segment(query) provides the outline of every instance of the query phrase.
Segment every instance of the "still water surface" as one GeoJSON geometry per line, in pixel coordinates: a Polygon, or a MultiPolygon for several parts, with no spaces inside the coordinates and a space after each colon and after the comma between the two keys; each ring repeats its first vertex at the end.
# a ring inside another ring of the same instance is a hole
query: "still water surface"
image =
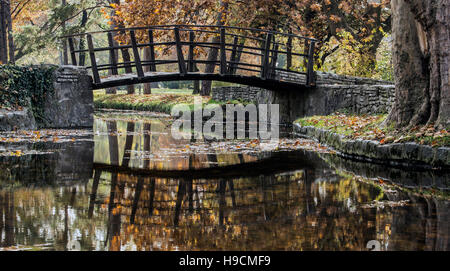
{"type": "MultiPolygon", "coordinates": [[[[329,163],[334,154],[313,152],[303,148],[289,152],[281,150],[260,152],[250,140],[226,142],[175,140],[170,135],[171,119],[164,116],[147,116],[98,114],[93,130],[66,142],[43,144],[38,147],[30,143],[28,148],[46,151],[18,156],[0,156],[0,247],[4,250],[68,250],[72,249],[91,250],[365,250],[369,240],[378,240],[381,250],[449,250],[449,201],[438,197],[422,196],[416,193],[385,187],[336,169],[329,163]]],[[[448,175],[438,174],[441,182],[448,183],[448,175]]],[[[295,141],[297,145],[312,145],[312,141],[295,141]]]]}

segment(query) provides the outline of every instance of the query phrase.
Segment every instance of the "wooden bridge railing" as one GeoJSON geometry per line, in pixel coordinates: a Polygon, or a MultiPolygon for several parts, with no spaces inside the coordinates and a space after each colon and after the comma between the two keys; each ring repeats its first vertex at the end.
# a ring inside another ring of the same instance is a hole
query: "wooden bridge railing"
{"type": "Polygon", "coordinates": [[[177,72],[181,75],[200,72],[200,66],[204,66],[206,74],[208,69],[214,71],[217,66],[220,75],[235,75],[239,74],[277,80],[276,75],[279,71],[306,75],[306,81],[303,85],[311,86],[315,85],[314,67],[314,51],[316,40],[291,34],[248,28],[221,26],[189,25],[167,25],[120,29],[71,35],[62,37],[68,42],[72,65],[85,66],[85,55],[89,54],[90,66],[86,67],[91,69],[95,84],[100,84],[102,77],[113,76],[125,73],[137,74],[138,78],[144,78],[147,72],[153,72],[174,71],[166,65],[174,65],[178,66],[177,72]],[[217,57],[208,58],[209,50],[215,50],[217,57]],[[141,49],[148,50],[144,59],[141,55],[141,49]],[[119,50],[123,58],[119,60],[119,50]],[[85,39],[88,47],[84,49],[85,39]],[[131,56],[128,49],[132,51],[131,56]]]}

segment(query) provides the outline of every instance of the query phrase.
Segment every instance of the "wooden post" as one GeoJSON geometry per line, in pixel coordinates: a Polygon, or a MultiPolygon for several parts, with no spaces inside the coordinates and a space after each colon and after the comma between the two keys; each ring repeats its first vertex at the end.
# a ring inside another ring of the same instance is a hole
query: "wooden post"
{"type": "Polygon", "coordinates": [[[137,42],[134,30],[131,30],[130,33],[131,40],[134,57],[138,78],[142,78],[145,76],[143,70],[141,61],[139,53],[139,50],[137,46],[137,42]]]}
{"type": "Polygon", "coordinates": [[[72,37],[69,37],[68,40],[70,52],[71,55],[72,65],[77,66],[77,64],[76,55],[74,51],[75,51],[74,42],[72,37]]]}
{"type": "Polygon", "coordinates": [[[220,73],[221,75],[225,75],[227,72],[227,67],[226,48],[226,37],[225,28],[222,27],[220,30],[220,73]]]}
{"type": "Polygon", "coordinates": [[[180,36],[179,29],[178,27],[175,27],[174,30],[176,46],[178,61],[179,66],[179,70],[180,74],[184,75],[188,72],[187,71],[183,54],[181,40],[180,36]]]}
{"type": "Polygon", "coordinates": [[[286,47],[287,51],[287,59],[286,64],[287,62],[286,69],[286,70],[290,70],[292,66],[292,37],[290,36],[289,35],[286,47]]]}
{"type": "Polygon", "coordinates": [[[315,82],[314,65],[314,57],[315,41],[311,40],[310,43],[308,57],[308,65],[306,83],[309,86],[315,86],[315,82]]]}
{"type": "Polygon", "coordinates": [[[234,38],[232,52],[230,59],[230,63],[228,67],[228,72],[229,74],[233,74],[234,68],[237,65],[233,62],[236,62],[237,55],[238,39],[239,39],[236,35],[234,38]]]}
{"type": "Polygon", "coordinates": [[[93,42],[91,34],[87,34],[87,39],[90,57],[91,61],[91,65],[94,79],[94,82],[97,83],[97,84],[101,82],[97,66],[94,48],[93,42]]]}
{"type": "Polygon", "coordinates": [[[155,55],[155,51],[153,43],[154,43],[153,30],[151,29],[148,30],[149,39],[150,47],[149,45],[150,51],[150,58],[149,60],[154,62],[151,64],[150,65],[150,71],[152,72],[156,72],[155,55]]]}
{"type": "Polygon", "coordinates": [[[195,47],[194,43],[195,37],[195,33],[192,31],[190,31],[189,34],[189,47],[188,64],[188,72],[193,72],[195,71],[194,64],[194,47],[195,47]]]}
{"type": "Polygon", "coordinates": [[[269,68],[270,52],[270,48],[273,34],[272,33],[268,33],[266,37],[265,45],[265,49],[263,55],[264,56],[262,66],[261,75],[262,79],[266,79],[269,73],[270,67],[269,68]]]}
{"type": "Polygon", "coordinates": [[[108,43],[110,48],[109,51],[111,66],[111,71],[112,75],[118,75],[117,60],[115,50],[113,49],[114,45],[113,36],[111,32],[108,32],[108,43]]]}

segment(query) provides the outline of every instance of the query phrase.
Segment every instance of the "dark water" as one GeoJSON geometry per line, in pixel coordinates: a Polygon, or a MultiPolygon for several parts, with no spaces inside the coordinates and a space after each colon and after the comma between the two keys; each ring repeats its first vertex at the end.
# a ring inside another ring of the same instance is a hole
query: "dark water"
{"type": "MultiPolygon", "coordinates": [[[[39,250],[43,249],[58,250],[78,249],[85,250],[367,250],[368,241],[377,240],[381,250],[449,250],[449,201],[437,196],[422,195],[413,191],[387,188],[345,172],[346,165],[333,154],[320,154],[306,150],[262,152],[246,148],[248,141],[236,142],[174,141],[170,134],[170,119],[163,117],[150,117],[122,116],[120,121],[108,115],[99,115],[96,120],[92,137],[81,138],[67,142],[44,144],[45,153],[0,157],[0,247],[7,250],[39,250]]],[[[407,184],[416,183],[423,186],[422,180],[432,179],[430,186],[445,187],[449,177],[442,173],[416,172],[373,167],[362,175],[372,178],[386,174],[407,184]]]]}

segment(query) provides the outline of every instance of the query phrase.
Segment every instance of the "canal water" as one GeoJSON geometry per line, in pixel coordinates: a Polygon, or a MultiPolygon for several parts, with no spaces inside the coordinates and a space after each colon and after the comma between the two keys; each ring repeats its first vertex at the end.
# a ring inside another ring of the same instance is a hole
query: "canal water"
{"type": "Polygon", "coordinates": [[[271,150],[263,150],[259,141],[251,140],[210,141],[202,139],[190,140],[174,140],[170,130],[172,119],[166,115],[137,113],[119,114],[102,112],[96,115],[93,130],[42,131],[38,133],[2,134],[4,141],[0,146],[0,250],[7,250],[245,250],[449,250],[449,225],[448,174],[444,172],[430,172],[396,169],[344,160],[322,146],[308,140],[283,137],[278,147],[271,150]]]}

